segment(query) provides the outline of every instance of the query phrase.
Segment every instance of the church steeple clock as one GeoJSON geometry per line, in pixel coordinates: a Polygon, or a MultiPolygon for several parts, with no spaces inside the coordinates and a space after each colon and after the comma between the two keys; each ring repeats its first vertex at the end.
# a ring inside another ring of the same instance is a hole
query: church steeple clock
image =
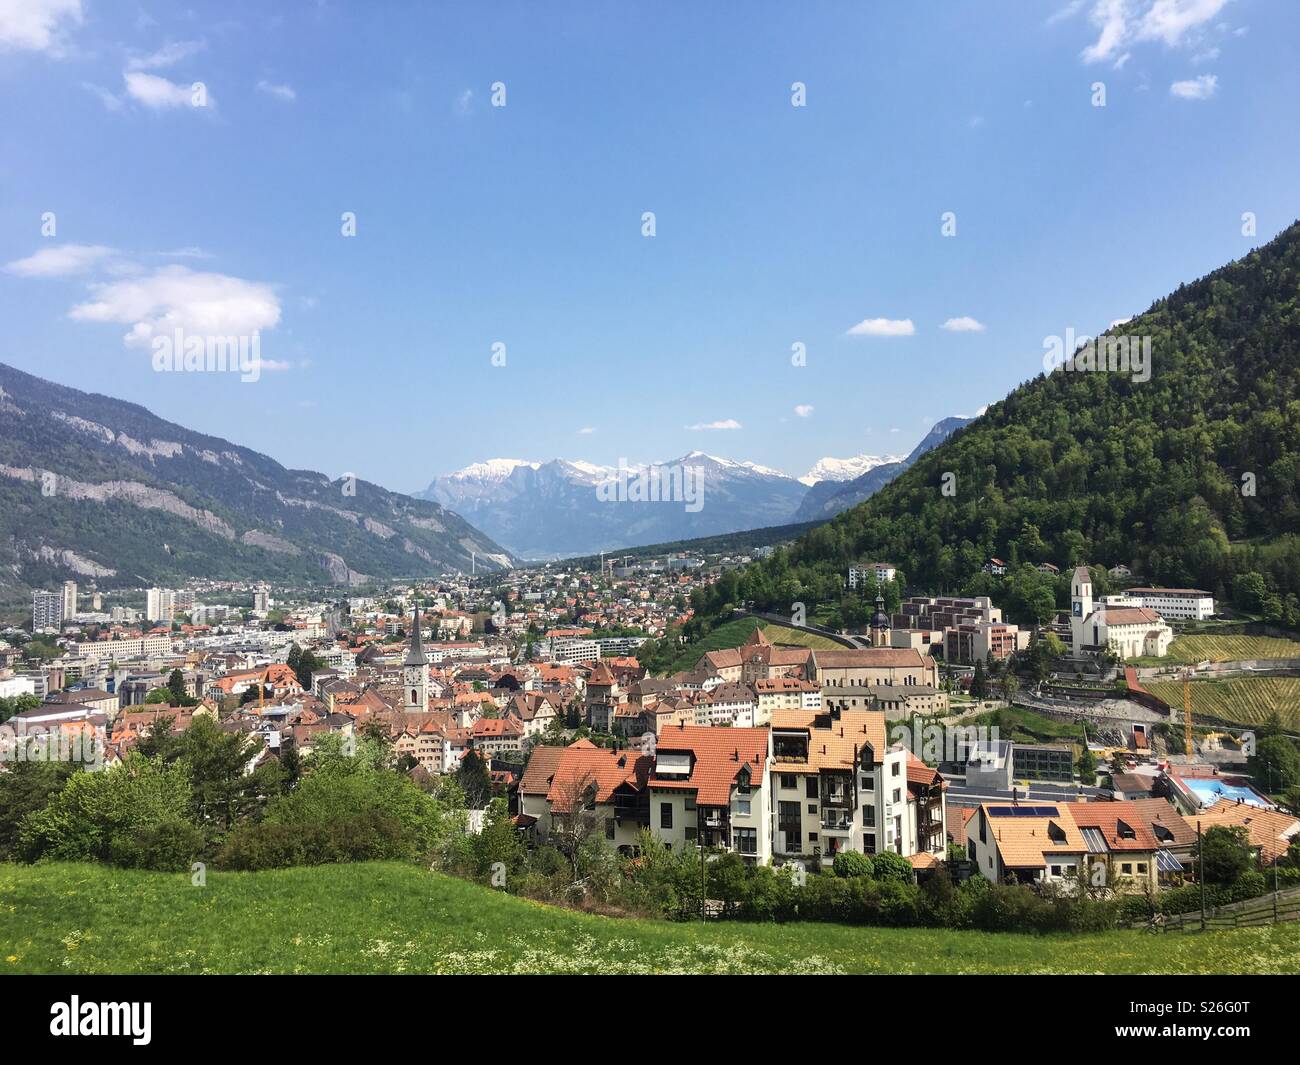
{"type": "Polygon", "coordinates": [[[408,713],[426,713],[428,709],[428,660],[423,650],[420,625],[420,606],[418,598],[415,605],[413,635],[408,653],[403,663],[403,710],[408,713]]]}

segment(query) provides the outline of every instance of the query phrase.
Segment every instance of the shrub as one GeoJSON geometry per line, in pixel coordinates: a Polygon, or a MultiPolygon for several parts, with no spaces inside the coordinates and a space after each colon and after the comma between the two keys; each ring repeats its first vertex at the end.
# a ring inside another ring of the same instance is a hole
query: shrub
{"type": "Polygon", "coordinates": [[[25,817],[20,830],[20,848],[27,861],[46,859],[74,861],[97,860],[111,862],[115,839],[123,855],[130,853],[130,839],[138,832],[167,822],[174,823],[189,808],[190,790],[187,768],[182,762],[163,766],[134,752],[115,765],[101,771],[75,773],[45,807],[25,817]]]}
{"type": "Polygon", "coordinates": [[[836,876],[844,878],[857,877],[871,877],[873,873],[873,864],[871,858],[862,853],[854,851],[842,851],[835,855],[833,862],[833,870],[836,876]]]}
{"type": "Polygon", "coordinates": [[[893,852],[885,852],[874,855],[871,859],[874,879],[882,881],[893,880],[900,882],[909,883],[914,880],[913,870],[910,862],[904,857],[893,852]]]}
{"type": "Polygon", "coordinates": [[[141,827],[130,833],[118,833],[110,843],[110,860],[117,866],[168,872],[187,871],[204,850],[205,838],[200,829],[185,820],[175,819],[141,827]]]}

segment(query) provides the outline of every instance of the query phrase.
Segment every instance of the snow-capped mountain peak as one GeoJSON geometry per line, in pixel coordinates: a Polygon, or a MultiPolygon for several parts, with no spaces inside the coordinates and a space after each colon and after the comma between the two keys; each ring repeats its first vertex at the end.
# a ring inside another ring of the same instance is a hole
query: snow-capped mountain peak
{"type": "Polygon", "coordinates": [[[902,461],[905,456],[877,456],[864,454],[847,458],[823,457],[803,476],[799,478],[801,483],[810,486],[821,481],[850,481],[878,466],[902,461]]]}
{"type": "Polygon", "coordinates": [[[446,476],[450,480],[462,482],[498,483],[507,479],[516,468],[527,467],[535,470],[540,467],[540,463],[526,460],[507,458],[495,458],[471,464],[446,476]]]}

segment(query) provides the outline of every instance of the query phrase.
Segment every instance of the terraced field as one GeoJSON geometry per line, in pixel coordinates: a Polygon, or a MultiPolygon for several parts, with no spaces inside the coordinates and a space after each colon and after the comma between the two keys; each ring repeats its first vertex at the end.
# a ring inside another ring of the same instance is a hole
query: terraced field
{"type": "MultiPolygon", "coordinates": [[[[1226,722],[1248,726],[1262,724],[1275,711],[1284,726],[1300,732],[1300,677],[1233,677],[1219,680],[1198,680],[1191,683],[1193,716],[1210,717],[1226,722]]],[[[1182,707],[1182,685],[1180,681],[1144,681],[1144,687],[1176,708],[1182,707]]]]}
{"type": "Polygon", "coordinates": [[[1257,659],[1290,658],[1300,659],[1300,642],[1277,638],[1245,635],[1190,635],[1178,637],[1173,642],[1166,658],[1152,661],[1167,663],[1193,663],[1207,660],[1215,662],[1257,659]]]}

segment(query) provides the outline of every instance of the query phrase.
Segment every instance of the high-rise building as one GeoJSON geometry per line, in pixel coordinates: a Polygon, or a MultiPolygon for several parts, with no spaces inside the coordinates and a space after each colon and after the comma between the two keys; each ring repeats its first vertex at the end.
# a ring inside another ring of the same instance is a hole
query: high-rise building
{"type": "Polygon", "coordinates": [[[62,595],[63,599],[63,605],[62,610],[64,619],[71,619],[77,614],[78,586],[74,580],[68,580],[64,582],[62,595]]]}
{"type": "Polygon", "coordinates": [[[176,605],[176,594],[174,590],[158,588],[147,589],[145,615],[149,621],[164,621],[170,623],[173,618],[176,605]]]}
{"type": "Polygon", "coordinates": [[[49,628],[59,628],[62,624],[64,617],[64,594],[60,592],[38,591],[33,593],[32,608],[33,630],[38,631],[49,628]]]}

